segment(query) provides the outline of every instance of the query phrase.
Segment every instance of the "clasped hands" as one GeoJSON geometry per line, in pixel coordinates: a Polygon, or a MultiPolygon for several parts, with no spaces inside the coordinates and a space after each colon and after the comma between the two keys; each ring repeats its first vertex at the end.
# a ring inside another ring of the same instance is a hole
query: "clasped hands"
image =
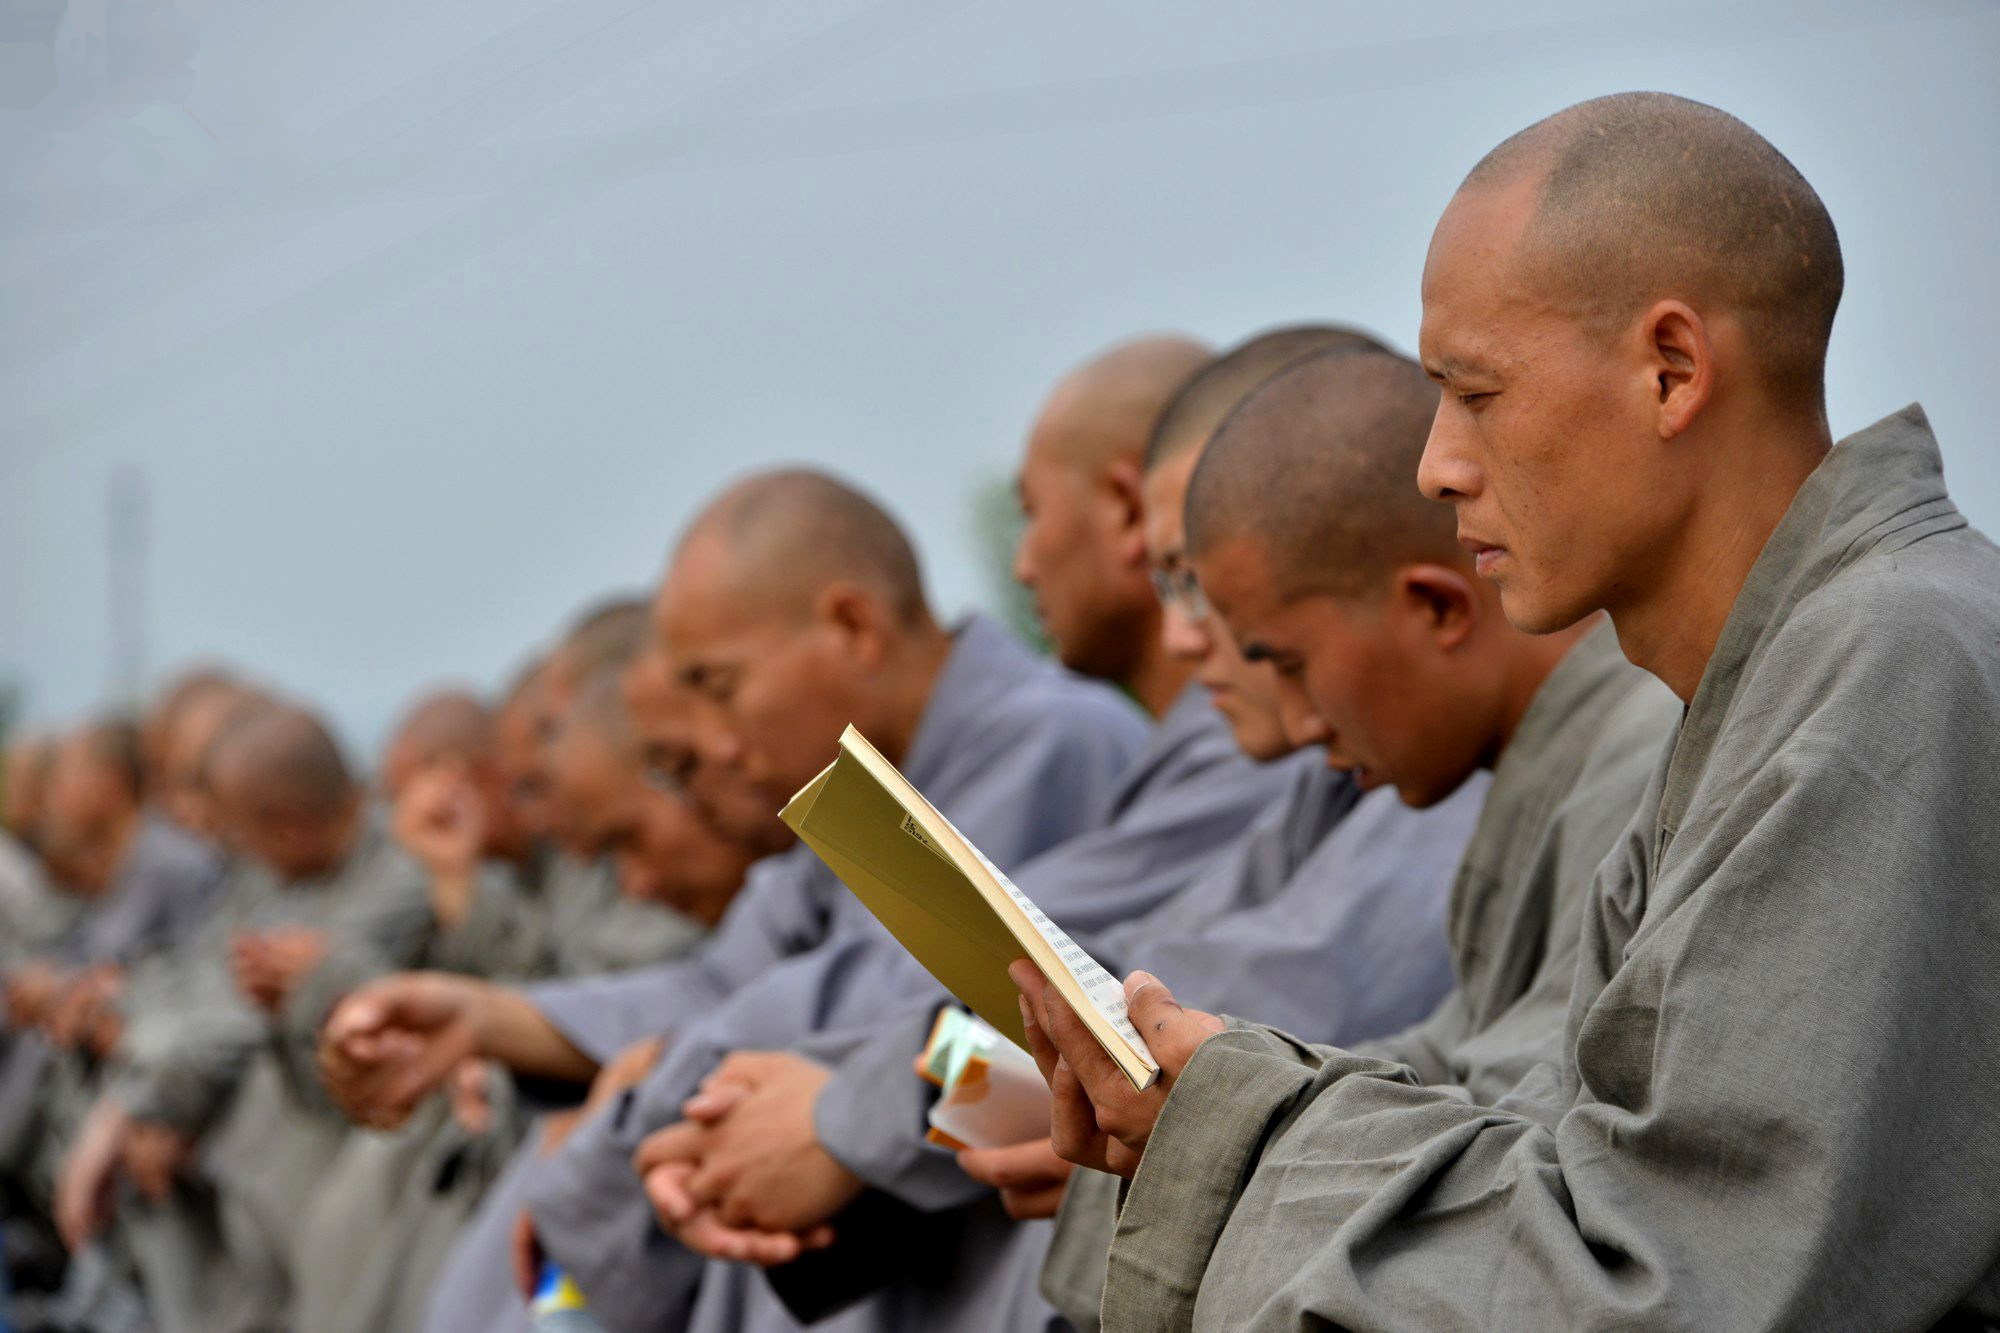
{"type": "Polygon", "coordinates": [[[863,1191],[863,1183],[820,1146],[813,1120],[814,1101],[831,1075],[827,1069],[802,1057],[782,1052],[741,1052],[728,1057],[681,1108],[686,1119],[646,1137],[635,1154],[634,1165],[662,1227],[691,1250],[712,1257],[773,1267],[833,1243],[829,1220],[863,1191]]]}
{"type": "MultiPolygon", "coordinates": [[[[864,1184],[818,1144],[812,1105],[830,1074],[811,1060],[778,1051],[729,1056],[682,1108],[685,1119],[646,1138],[633,1159],[661,1225],[690,1249],[709,1256],[776,1267],[833,1241],[829,1219],[861,1193],[864,1184]]],[[[1203,1040],[1224,1028],[1221,1018],[1181,1007],[1160,981],[1141,971],[1126,981],[1128,1011],[1162,1069],[1154,1087],[1137,1092],[1075,1014],[1032,964],[1022,961],[1010,970],[1019,988],[1028,1043],[1052,1095],[1050,1140],[959,1153],[959,1164],[974,1178],[997,1188],[1009,1213],[1022,1218],[1051,1216],[1059,1203],[1071,1163],[1126,1176],[1133,1174],[1173,1083],[1203,1040]]]]}
{"type": "Polygon", "coordinates": [[[256,932],[238,932],[230,942],[230,967],[239,990],[250,1003],[272,1015],[283,1007],[296,984],[324,960],[331,944],[325,932],[307,927],[287,926],[256,932]]]}

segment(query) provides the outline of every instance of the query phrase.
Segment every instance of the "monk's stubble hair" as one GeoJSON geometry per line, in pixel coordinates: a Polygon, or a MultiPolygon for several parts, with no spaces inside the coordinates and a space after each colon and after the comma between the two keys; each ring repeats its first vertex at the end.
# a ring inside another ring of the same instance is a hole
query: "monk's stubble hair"
{"type": "Polygon", "coordinates": [[[227,723],[210,747],[209,764],[235,766],[270,804],[307,817],[334,818],[350,811],[358,791],[351,770],[330,731],[314,714],[293,706],[273,704],[252,709],[227,723]]]}
{"type": "Polygon", "coordinates": [[[757,474],[732,485],[712,502],[693,523],[680,544],[683,550],[699,539],[713,538],[721,542],[734,583],[771,604],[779,613],[805,620],[820,592],[837,581],[852,582],[876,595],[905,630],[934,628],[916,552],[902,529],[881,504],[853,485],[815,468],[784,468],[757,474]]]}
{"type": "Polygon", "coordinates": [[[1531,182],[1537,201],[1525,238],[1528,263],[1551,294],[1593,327],[1616,332],[1655,300],[1672,297],[1737,315],[1774,401],[1823,413],[1826,351],[1845,278],[1838,237],[1825,205],[1796,167],[1755,129],[1717,108],[1670,94],[1637,91],[1589,100],[1537,122],[1498,145],[1467,175],[1461,193],[1531,182]]]}
{"type": "Polygon", "coordinates": [[[1361,331],[1332,325],[1304,324],[1269,329],[1253,336],[1213,359],[1184,383],[1159,416],[1142,457],[1146,474],[1209,443],[1223,422],[1255,388],[1286,367],[1321,353],[1335,350],[1390,353],[1391,349],[1361,331]]]}
{"type": "Polygon", "coordinates": [[[1423,498],[1416,475],[1438,402],[1438,389],[1415,363],[1398,355],[1332,350],[1294,364],[1265,381],[1227,418],[1194,471],[1186,501],[1188,553],[1196,559],[1232,540],[1253,539],[1266,553],[1278,600],[1286,603],[1317,593],[1353,598],[1383,587],[1393,570],[1422,562],[1464,567],[1467,558],[1457,545],[1451,508],[1423,498]]]}

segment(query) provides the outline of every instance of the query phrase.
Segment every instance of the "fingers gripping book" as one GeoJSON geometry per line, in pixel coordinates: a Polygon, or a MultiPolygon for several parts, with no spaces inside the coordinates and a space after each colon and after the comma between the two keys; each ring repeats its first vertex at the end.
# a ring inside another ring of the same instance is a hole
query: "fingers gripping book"
{"type": "Polygon", "coordinates": [[[842,735],[838,757],[789,802],[780,816],[827,864],[913,956],[970,1009],[1017,1045],[1026,1046],[1016,989],[1006,969],[1016,959],[1029,958],[1057,990],[1136,1088],[1147,1088],[1158,1079],[1158,1066],[1128,1018],[1122,986],[1052,921],[968,840],[851,725],[842,735]]]}

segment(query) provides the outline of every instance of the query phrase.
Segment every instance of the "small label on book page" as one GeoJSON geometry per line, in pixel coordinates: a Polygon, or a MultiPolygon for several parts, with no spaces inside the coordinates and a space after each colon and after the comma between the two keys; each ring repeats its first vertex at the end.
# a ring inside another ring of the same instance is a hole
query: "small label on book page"
{"type": "Polygon", "coordinates": [[[906,813],[901,827],[903,832],[917,841],[926,848],[949,864],[950,858],[927,835],[910,814],[906,813]]]}
{"type": "Polygon", "coordinates": [[[1122,985],[1032,902],[1008,877],[968,840],[967,844],[985,867],[1021,908],[1043,938],[1051,945],[1060,961],[1082,988],[1093,1007],[1128,1043],[1149,1070],[1158,1068],[1143,1038],[1130,1021],[1122,985]]]}

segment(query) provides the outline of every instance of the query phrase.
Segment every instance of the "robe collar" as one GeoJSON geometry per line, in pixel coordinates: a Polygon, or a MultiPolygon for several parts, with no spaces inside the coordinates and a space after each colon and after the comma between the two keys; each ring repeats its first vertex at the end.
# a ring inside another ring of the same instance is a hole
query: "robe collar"
{"type": "Polygon", "coordinates": [[[1750,572],[1734,604],[1684,718],[1667,773],[1655,844],[1656,855],[1679,824],[1729,718],[1739,691],[1798,605],[1860,559],[1877,552],[1898,550],[1925,537],[1968,526],[1946,492],[1940,450],[1921,406],[1912,404],[1836,444],[1800,488],[1750,572]]]}

